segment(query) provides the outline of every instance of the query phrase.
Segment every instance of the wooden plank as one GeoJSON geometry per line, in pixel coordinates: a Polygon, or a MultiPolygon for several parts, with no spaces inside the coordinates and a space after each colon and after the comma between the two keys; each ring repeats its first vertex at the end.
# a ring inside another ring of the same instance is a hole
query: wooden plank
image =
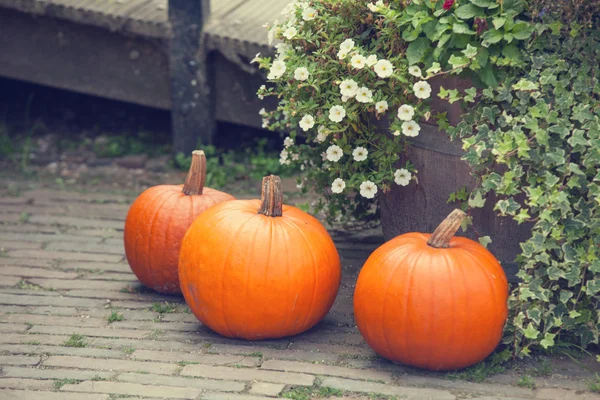
{"type": "Polygon", "coordinates": [[[40,18],[17,11],[2,9],[0,13],[0,75],[11,78],[108,98],[163,109],[171,109],[168,67],[167,46],[164,42],[136,37],[128,37],[102,29],[49,18],[40,18]]]}

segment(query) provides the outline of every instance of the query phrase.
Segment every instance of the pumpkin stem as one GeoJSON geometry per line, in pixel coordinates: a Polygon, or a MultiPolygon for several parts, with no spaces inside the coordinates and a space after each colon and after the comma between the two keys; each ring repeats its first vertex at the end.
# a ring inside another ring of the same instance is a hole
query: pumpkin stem
{"type": "Polygon", "coordinates": [[[192,159],[188,174],[182,190],[185,195],[198,195],[202,194],[206,178],[206,156],[202,150],[196,150],[192,152],[192,159]]]}
{"type": "Polygon", "coordinates": [[[283,192],[281,178],[278,176],[271,175],[269,176],[263,177],[262,184],[262,192],[261,205],[258,213],[264,215],[271,217],[282,217],[283,199],[283,192]]]}
{"type": "Polygon", "coordinates": [[[427,242],[428,245],[435,248],[448,248],[451,240],[459,229],[463,221],[467,217],[466,213],[459,209],[454,209],[436,229],[427,242]]]}

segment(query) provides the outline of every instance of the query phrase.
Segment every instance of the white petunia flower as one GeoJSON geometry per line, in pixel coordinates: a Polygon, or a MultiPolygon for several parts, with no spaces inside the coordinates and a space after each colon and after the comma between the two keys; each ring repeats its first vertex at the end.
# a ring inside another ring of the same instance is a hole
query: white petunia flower
{"type": "Polygon", "coordinates": [[[413,89],[417,98],[423,99],[427,99],[430,97],[431,93],[432,90],[430,85],[425,81],[419,81],[413,85],[413,89]]]}
{"type": "Polygon", "coordinates": [[[389,108],[387,101],[383,100],[378,102],[375,104],[376,112],[380,114],[386,112],[389,108]]]}
{"type": "Polygon", "coordinates": [[[268,115],[268,114],[264,107],[259,110],[258,114],[263,117],[267,117],[268,115]]]}
{"type": "Polygon", "coordinates": [[[399,107],[397,115],[400,120],[405,121],[410,121],[412,120],[415,113],[414,109],[412,106],[404,104],[400,107],[399,107]]]}
{"type": "Polygon", "coordinates": [[[391,76],[393,73],[393,66],[390,61],[384,59],[377,61],[377,62],[374,66],[374,70],[378,76],[378,77],[382,78],[386,78],[391,76]]]}
{"type": "Polygon", "coordinates": [[[316,142],[320,143],[324,142],[327,137],[329,133],[323,125],[322,125],[318,127],[318,134],[315,139],[316,142]]]}
{"type": "Polygon", "coordinates": [[[295,79],[301,81],[306,81],[310,75],[308,69],[304,67],[300,67],[295,70],[294,75],[295,79]]]}
{"type": "Polygon", "coordinates": [[[351,64],[353,68],[358,69],[363,69],[365,66],[367,61],[365,57],[359,54],[357,54],[351,57],[351,64]]]}
{"type": "Polygon", "coordinates": [[[269,126],[270,122],[269,118],[263,118],[262,121],[262,127],[263,129],[267,129],[269,126]]]}
{"type": "Polygon", "coordinates": [[[375,12],[377,12],[381,10],[384,6],[383,2],[382,0],[378,0],[375,4],[370,3],[366,4],[370,11],[375,12]]]}
{"type": "Polygon", "coordinates": [[[260,57],[261,53],[260,52],[256,54],[254,58],[250,61],[251,65],[253,63],[258,63],[260,61],[260,57]]]}
{"type": "Polygon", "coordinates": [[[414,137],[418,136],[419,133],[421,128],[420,127],[415,121],[407,121],[402,124],[402,133],[406,136],[410,137],[414,137]]]}
{"type": "Polygon", "coordinates": [[[401,186],[406,186],[410,183],[411,177],[412,176],[410,172],[403,168],[401,169],[397,169],[394,174],[394,179],[395,183],[401,186]]]}
{"type": "Polygon", "coordinates": [[[373,96],[372,91],[365,87],[362,87],[357,91],[356,96],[356,100],[362,103],[368,103],[372,102],[373,98],[371,97],[373,96]]]}
{"type": "Polygon", "coordinates": [[[358,89],[358,83],[351,79],[347,79],[343,81],[342,81],[340,85],[340,91],[342,95],[351,98],[355,96],[358,89]]]}
{"type": "Polygon", "coordinates": [[[400,136],[401,134],[401,132],[399,130],[395,130],[392,134],[395,136],[400,136]]]}
{"type": "Polygon", "coordinates": [[[368,151],[366,148],[362,147],[356,147],[353,151],[352,155],[355,161],[362,161],[366,160],[368,155],[368,151]]]}
{"type": "Polygon", "coordinates": [[[306,7],[308,8],[305,8],[302,14],[302,17],[304,21],[310,21],[315,19],[316,15],[316,11],[315,9],[311,7],[306,7]]]}
{"type": "Polygon", "coordinates": [[[347,57],[349,53],[347,52],[345,52],[341,50],[339,50],[337,54],[338,59],[342,60],[346,58],[347,57]]]}
{"type": "Polygon", "coordinates": [[[301,119],[301,120],[299,124],[300,128],[302,128],[305,132],[312,128],[315,124],[315,121],[312,115],[308,114],[301,119]]]}
{"type": "Polygon", "coordinates": [[[282,15],[286,15],[291,13],[296,10],[295,9],[296,5],[297,5],[296,2],[290,2],[292,3],[288,3],[284,8],[281,13],[282,15]]]}
{"type": "Polygon", "coordinates": [[[344,107],[340,106],[333,106],[329,111],[329,119],[333,122],[340,122],[345,118],[346,114],[344,107]]]}
{"type": "Polygon", "coordinates": [[[270,79],[276,79],[280,78],[284,74],[286,70],[286,66],[285,62],[278,60],[279,61],[274,61],[271,67],[267,78],[270,79]]]}
{"type": "Polygon", "coordinates": [[[352,98],[348,96],[344,96],[344,94],[341,98],[341,101],[345,103],[350,99],[352,98]]]}
{"type": "Polygon", "coordinates": [[[286,161],[287,160],[288,160],[289,153],[288,152],[286,149],[283,149],[280,154],[280,160],[286,161]]]}
{"type": "Polygon", "coordinates": [[[345,53],[349,53],[354,47],[355,46],[355,42],[351,39],[346,39],[340,46],[340,51],[344,52],[345,53]]]}
{"type": "Polygon", "coordinates": [[[326,159],[332,162],[336,162],[340,160],[343,155],[343,151],[339,146],[335,145],[330,145],[326,152],[326,159]]]}
{"type": "MultiPolygon", "coordinates": [[[[260,86],[258,91],[260,92],[265,91],[267,90],[266,85],[262,85],[260,86]]],[[[264,95],[262,94],[258,94],[257,97],[261,100],[265,99],[264,98],[264,95]]]]}
{"type": "Polygon", "coordinates": [[[368,67],[372,67],[376,64],[378,60],[376,55],[371,55],[367,57],[366,64],[368,67]]]}
{"type": "Polygon", "coordinates": [[[293,145],[294,143],[294,139],[290,137],[286,137],[284,140],[284,147],[287,148],[293,145]]]}
{"type": "Polygon", "coordinates": [[[289,40],[293,39],[297,34],[297,29],[294,27],[289,27],[283,32],[283,36],[289,40]]]}
{"type": "Polygon", "coordinates": [[[293,153],[295,154],[292,154],[291,159],[294,161],[298,161],[300,157],[301,156],[297,153],[293,153]]]}
{"type": "Polygon", "coordinates": [[[332,192],[337,194],[342,193],[346,186],[346,183],[340,178],[338,178],[334,180],[332,184],[331,189],[332,192]]]}
{"type": "Polygon", "coordinates": [[[368,180],[363,182],[362,182],[360,186],[360,194],[364,197],[370,199],[374,198],[378,190],[377,186],[372,182],[368,180]]]}
{"type": "Polygon", "coordinates": [[[417,66],[410,66],[408,72],[413,76],[418,77],[422,77],[422,73],[421,69],[417,66]]]}
{"type": "Polygon", "coordinates": [[[268,39],[268,44],[271,45],[276,37],[278,36],[281,31],[281,29],[278,24],[278,21],[276,20],[271,28],[269,29],[267,37],[268,39]]]}

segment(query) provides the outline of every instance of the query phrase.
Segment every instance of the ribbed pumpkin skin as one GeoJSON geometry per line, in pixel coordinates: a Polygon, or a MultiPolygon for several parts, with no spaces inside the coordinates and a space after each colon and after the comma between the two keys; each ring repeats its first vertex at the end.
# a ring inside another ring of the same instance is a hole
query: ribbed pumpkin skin
{"type": "Polygon", "coordinates": [[[378,248],[369,258],[359,274],[354,297],[354,309],[356,321],[361,334],[372,349],[385,358],[408,365],[431,370],[450,370],[463,368],[481,361],[489,355],[500,342],[507,315],[508,284],[504,271],[493,255],[478,243],[467,238],[455,237],[450,240],[450,248],[433,248],[426,244],[431,234],[409,233],[397,237],[378,248]]]}
{"type": "Polygon", "coordinates": [[[300,333],[314,326],[327,314],[336,297],[341,277],[340,260],[333,242],[324,227],[314,218],[294,207],[283,205],[283,217],[271,217],[257,214],[260,204],[259,200],[237,200],[217,205],[204,213],[191,225],[182,243],[179,264],[181,288],[187,303],[194,314],[200,321],[219,334],[229,337],[256,340],[285,337],[300,333]]]}
{"type": "Polygon", "coordinates": [[[183,185],[160,185],[148,189],[141,194],[131,206],[126,219],[124,231],[124,238],[126,257],[133,272],[142,283],[155,291],[167,294],[174,294],[181,293],[179,285],[178,264],[180,245],[185,233],[196,217],[210,207],[218,203],[234,199],[231,195],[205,187],[202,195],[185,195],[182,191],[183,185]]]}

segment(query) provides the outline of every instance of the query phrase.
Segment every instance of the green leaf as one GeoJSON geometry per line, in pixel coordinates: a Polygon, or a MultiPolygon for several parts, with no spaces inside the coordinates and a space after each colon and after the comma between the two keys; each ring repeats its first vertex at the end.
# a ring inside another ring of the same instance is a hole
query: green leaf
{"type": "Polygon", "coordinates": [[[514,26],[511,32],[514,37],[519,40],[524,40],[530,37],[534,31],[535,27],[531,24],[527,22],[523,21],[518,21],[514,26]]]}
{"type": "Polygon", "coordinates": [[[457,18],[462,19],[470,19],[476,16],[485,16],[482,9],[472,4],[466,4],[457,8],[454,13],[457,18]]]}
{"type": "Polygon", "coordinates": [[[468,58],[474,58],[478,53],[478,48],[471,45],[472,44],[467,44],[467,47],[461,52],[468,58]]]}
{"type": "Polygon", "coordinates": [[[548,349],[547,348],[555,345],[554,339],[556,336],[555,334],[547,333],[544,338],[540,343],[540,344],[544,349],[548,349]]]}
{"type": "Polygon", "coordinates": [[[481,192],[477,191],[475,195],[470,198],[469,197],[468,203],[469,207],[474,208],[481,208],[485,205],[485,201],[486,201],[482,196],[481,192]]]}
{"type": "Polygon", "coordinates": [[[441,71],[441,66],[438,62],[434,62],[429,69],[426,70],[426,74],[429,75],[435,74],[441,71]]]}
{"type": "Polygon", "coordinates": [[[479,242],[483,247],[487,248],[487,247],[491,242],[492,244],[492,239],[488,236],[484,236],[479,238],[479,242]]]}
{"type": "Polygon", "coordinates": [[[511,87],[515,90],[529,91],[538,89],[538,83],[530,81],[524,78],[522,78],[515,84],[511,87]]]}
{"type": "Polygon", "coordinates": [[[496,6],[497,6],[495,2],[490,0],[470,0],[470,2],[476,6],[480,7],[491,8],[496,8],[496,6]]]}
{"type": "Polygon", "coordinates": [[[524,336],[529,339],[535,339],[538,337],[539,333],[533,326],[533,324],[529,324],[526,329],[523,330],[524,336]]]}
{"type": "Polygon", "coordinates": [[[419,38],[410,43],[406,51],[406,55],[410,66],[421,62],[427,52],[430,48],[431,44],[430,40],[424,37],[419,37],[419,38]]]}
{"type": "Polygon", "coordinates": [[[493,24],[495,29],[498,30],[503,27],[506,21],[506,18],[502,17],[496,17],[498,18],[494,18],[492,22],[493,24]]]}
{"type": "Polygon", "coordinates": [[[482,36],[483,41],[482,44],[485,47],[489,47],[490,44],[494,44],[499,42],[503,39],[504,35],[503,33],[498,30],[494,29],[489,29],[491,30],[486,31],[482,36]]]}
{"type": "Polygon", "coordinates": [[[468,59],[464,57],[460,57],[453,55],[451,55],[448,61],[449,64],[454,68],[467,65],[469,61],[468,60],[468,59]]]}
{"type": "Polygon", "coordinates": [[[477,33],[471,29],[470,28],[467,24],[460,22],[458,22],[453,25],[453,32],[459,34],[474,35],[477,33]]]}
{"type": "Polygon", "coordinates": [[[488,86],[494,88],[498,86],[498,82],[495,71],[491,64],[489,64],[482,68],[481,71],[480,76],[483,82],[484,83],[488,86]]]}
{"type": "Polygon", "coordinates": [[[600,293],[600,280],[589,280],[586,284],[586,293],[591,296],[595,296],[599,291],[600,293]]]}

